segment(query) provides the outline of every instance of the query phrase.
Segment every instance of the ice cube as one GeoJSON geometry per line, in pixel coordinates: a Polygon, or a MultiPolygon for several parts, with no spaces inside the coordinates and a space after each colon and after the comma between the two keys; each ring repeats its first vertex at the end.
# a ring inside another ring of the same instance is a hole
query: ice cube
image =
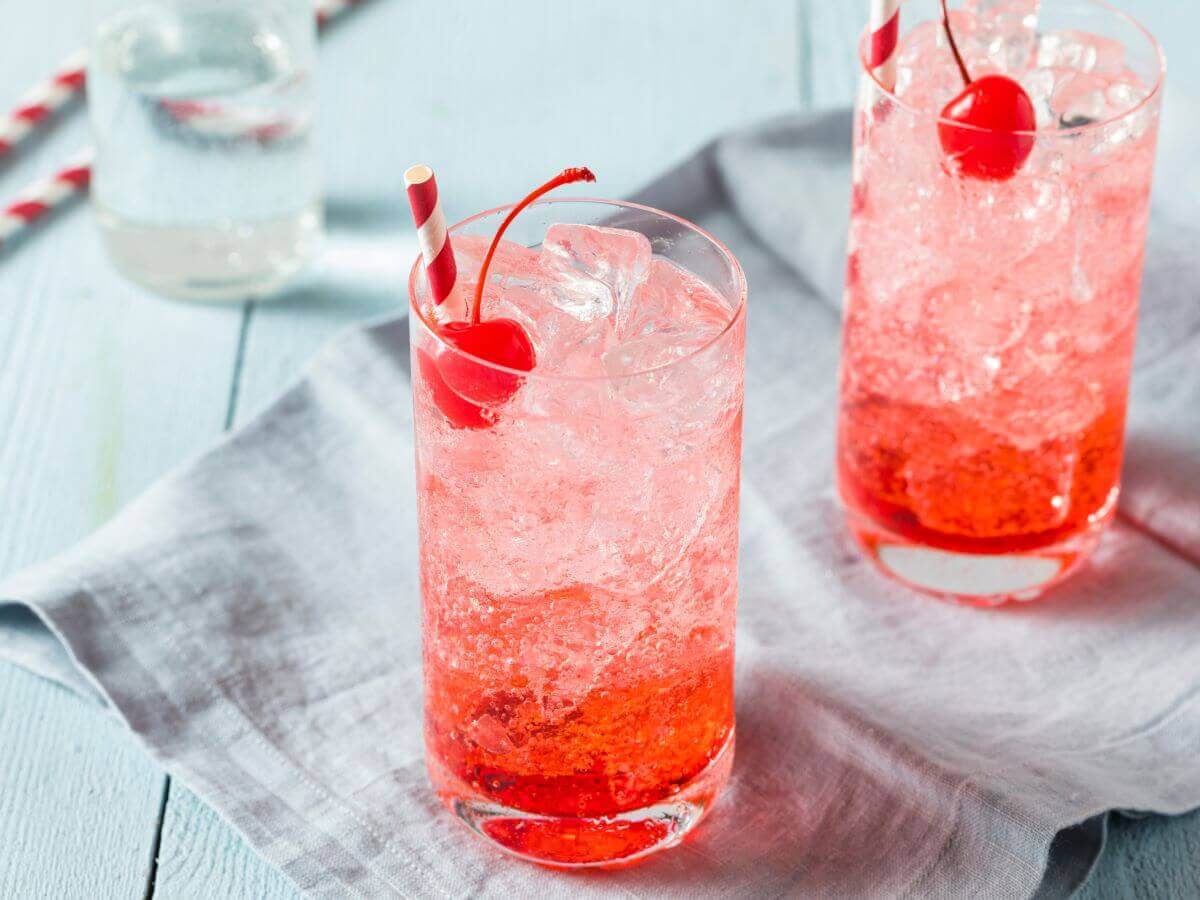
{"type": "MultiPolygon", "coordinates": [[[[972,278],[941,286],[931,292],[925,306],[926,322],[938,330],[946,343],[960,353],[965,361],[975,363],[983,355],[1000,353],[1012,346],[1024,336],[1032,319],[1032,302],[1027,296],[1000,283],[972,278]]],[[[946,362],[952,367],[958,360],[951,359],[946,362]]]]}
{"type": "Polygon", "coordinates": [[[603,315],[614,318],[618,327],[628,312],[634,292],[647,277],[652,253],[650,243],[646,236],[630,230],[573,224],[555,224],[549,228],[542,245],[540,261],[545,270],[559,274],[558,284],[569,285],[570,304],[563,308],[582,318],[593,319],[603,315]]]}
{"type": "MultiPolygon", "coordinates": [[[[944,30],[939,22],[930,21],[917,25],[904,37],[896,51],[897,77],[897,95],[903,97],[910,104],[921,108],[938,109],[962,89],[961,77],[950,56],[944,30]]],[[[957,35],[961,38],[973,29],[974,19],[959,11],[953,11],[951,15],[957,35]]]]}
{"type": "Polygon", "coordinates": [[[737,413],[737,357],[732,351],[732,341],[709,344],[729,326],[733,310],[714,290],[698,278],[665,259],[653,259],[647,279],[635,293],[626,327],[618,334],[619,342],[604,354],[604,368],[612,380],[613,397],[636,417],[662,416],[669,427],[668,441],[662,450],[667,456],[686,453],[718,431],[723,417],[737,413]]]}
{"type": "Polygon", "coordinates": [[[972,12],[982,20],[986,21],[996,17],[1019,16],[1023,19],[1027,19],[1027,27],[1034,27],[1036,24],[1040,0],[968,0],[964,7],[968,12],[972,12]]]}
{"type": "Polygon", "coordinates": [[[617,329],[623,345],[638,343],[649,354],[641,358],[641,369],[649,368],[688,353],[717,335],[729,322],[731,314],[728,304],[703,281],[670,261],[660,258],[649,261],[647,275],[634,294],[628,313],[617,329]],[[644,364],[661,357],[661,361],[644,364]]]}
{"type": "Polygon", "coordinates": [[[1067,128],[1076,128],[1102,119],[1106,116],[1107,104],[1105,93],[1107,80],[1099,76],[1083,73],[1063,73],[1056,78],[1056,83],[1051,96],[1051,106],[1060,126],[1067,128]]]}
{"type": "Polygon", "coordinates": [[[969,0],[966,9],[977,17],[979,24],[977,40],[987,61],[1002,72],[1012,74],[1027,70],[1036,53],[1039,0],[969,0]]]}
{"type": "Polygon", "coordinates": [[[1105,92],[1108,105],[1112,115],[1118,115],[1128,112],[1144,101],[1149,93],[1143,85],[1126,81],[1121,81],[1109,85],[1105,92]]]}
{"type": "Polygon", "coordinates": [[[592,322],[598,319],[607,319],[613,314],[615,307],[614,294],[609,286],[587,275],[570,270],[560,271],[551,271],[543,281],[543,295],[551,305],[580,322],[592,322]]]}
{"type": "Polygon", "coordinates": [[[1052,101],[1059,80],[1053,71],[1044,69],[1033,69],[1023,74],[1020,81],[1030,97],[1035,109],[1038,130],[1052,129],[1060,127],[1061,123],[1052,101]]]}
{"type": "MultiPolygon", "coordinates": [[[[488,273],[489,283],[500,283],[510,278],[529,278],[537,271],[538,255],[536,251],[514,242],[502,240],[498,245],[488,273]]],[[[473,235],[455,235],[451,240],[459,275],[474,285],[484,258],[492,240],[491,236],[473,235]]]]}
{"type": "Polygon", "coordinates": [[[542,278],[533,289],[538,298],[530,305],[534,326],[533,334],[541,365],[559,374],[585,376],[603,373],[602,356],[613,341],[615,333],[611,314],[614,306],[611,290],[605,285],[577,272],[545,271],[542,278]]]}
{"type": "Polygon", "coordinates": [[[1078,72],[1111,75],[1119,74],[1125,66],[1125,48],[1119,41],[1072,30],[1061,30],[1040,35],[1037,46],[1036,62],[1039,68],[1069,69],[1078,72]]]}

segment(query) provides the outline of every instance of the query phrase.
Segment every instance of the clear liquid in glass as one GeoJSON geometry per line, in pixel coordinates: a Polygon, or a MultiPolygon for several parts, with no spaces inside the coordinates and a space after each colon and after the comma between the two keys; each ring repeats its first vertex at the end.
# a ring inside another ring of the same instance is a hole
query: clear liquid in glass
{"type": "Polygon", "coordinates": [[[128,6],[106,18],[97,30],[89,72],[89,105],[97,151],[91,194],[106,245],[117,266],[129,277],[164,294],[197,300],[239,300],[271,294],[313,254],[322,230],[320,191],[312,134],[313,15],[307,4],[284,0],[278,3],[206,2],[172,6],[154,3],[128,6]]]}

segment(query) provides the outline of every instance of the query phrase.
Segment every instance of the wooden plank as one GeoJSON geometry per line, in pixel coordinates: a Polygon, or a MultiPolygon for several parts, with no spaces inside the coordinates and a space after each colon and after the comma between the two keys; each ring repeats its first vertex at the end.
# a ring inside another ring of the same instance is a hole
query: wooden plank
{"type": "Polygon", "coordinates": [[[62,688],[8,664],[0,663],[0,826],[0,895],[15,898],[61,898],[67,900],[141,897],[147,881],[165,779],[123,727],[62,688]]]}
{"type": "Polygon", "coordinates": [[[601,178],[593,190],[608,197],[626,194],[718,132],[795,108],[800,81],[796,47],[799,25],[795,0],[757,4],[752,15],[724,0],[676,0],[569,3],[541,0],[483,4],[375,0],[349,16],[326,37],[321,54],[321,127],[326,137],[330,197],[348,211],[388,209],[395,203],[401,172],[410,162],[425,161],[437,167],[448,217],[453,219],[512,200],[566,165],[590,165],[601,178]],[[419,22],[425,39],[416,39],[413,24],[419,22]]]}
{"type": "MultiPolygon", "coordinates": [[[[0,257],[0,559],[0,576],[44,559],[80,540],[154,479],[219,433],[224,420],[240,318],[239,311],[183,306],[159,300],[125,283],[108,265],[85,208],[73,208],[0,257]]],[[[135,898],[145,893],[166,778],[133,737],[91,703],[10,666],[0,665],[0,883],[4,897],[135,898]]],[[[22,4],[9,12],[9,27],[0,34],[0,105],[7,111],[26,87],[45,75],[79,42],[90,12],[86,0],[52,4],[22,4]]],[[[82,110],[76,109],[0,166],[0,195],[6,199],[89,140],[82,110]]]]}
{"type": "Polygon", "coordinates": [[[1196,866],[1200,857],[1200,811],[1188,815],[1172,818],[1153,816],[1142,819],[1112,818],[1107,848],[1091,878],[1077,896],[1078,900],[1160,900],[1164,898],[1200,898],[1200,869],[1196,866]]]}
{"type": "Polygon", "coordinates": [[[248,849],[227,824],[177,781],[173,780],[163,824],[163,838],[153,896],[157,900],[195,900],[200,897],[221,898],[225,900],[297,900],[301,895],[291,882],[248,849]]]}
{"type": "MultiPolygon", "coordinates": [[[[797,9],[793,2],[765,5],[752,17],[720,0],[565,4],[549,0],[526,0],[504,4],[386,3],[381,0],[356,11],[328,35],[322,53],[320,116],[326,140],[330,238],[325,260],[278,301],[255,308],[247,338],[236,419],[240,423],[262,408],[297,376],[305,360],[335,332],[355,322],[404,308],[407,268],[417,251],[399,188],[399,173],[410,162],[425,160],[437,166],[451,219],[517,198],[540,180],[568,164],[589,164],[602,176],[595,192],[616,196],[630,192],[721,131],[794,108],[798,104],[797,9]],[[397,41],[415,21],[439,40],[426,43],[397,41]]],[[[156,897],[172,900],[199,896],[293,898],[296,892],[281,874],[265,869],[230,826],[174,783],[164,824],[156,897]]]]}
{"type": "Polygon", "coordinates": [[[865,25],[868,6],[866,2],[829,2],[825,0],[801,0],[804,14],[802,40],[805,68],[802,74],[806,107],[812,109],[849,105],[855,101],[859,71],[857,48],[858,37],[865,25]]]}

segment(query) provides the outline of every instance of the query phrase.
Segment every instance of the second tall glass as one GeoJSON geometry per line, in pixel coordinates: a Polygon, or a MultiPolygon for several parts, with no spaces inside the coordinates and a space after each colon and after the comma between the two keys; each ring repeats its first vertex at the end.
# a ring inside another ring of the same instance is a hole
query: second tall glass
{"type": "Polygon", "coordinates": [[[1036,111],[1037,130],[999,134],[939,116],[939,109],[964,87],[935,0],[903,2],[895,89],[866,70],[855,127],[855,181],[845,307],[838,459],[839,483],[851,527],[869,553],[890,575],[937,593],[984,603],[1033,598],[1086,556],[1115,511],[1163,72],[1158,46],[1137,24],[1096,0],[1050,0],[971,5],[950,17],[970,73],[1007,71],[1025,87],[1036,111]]]}

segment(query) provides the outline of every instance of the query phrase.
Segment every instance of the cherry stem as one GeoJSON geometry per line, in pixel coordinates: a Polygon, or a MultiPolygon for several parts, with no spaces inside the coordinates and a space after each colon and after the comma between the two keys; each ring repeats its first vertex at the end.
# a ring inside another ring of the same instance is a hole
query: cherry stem
{"type": "Polygon", "coordinates": [[[471,308],[471,322],[475,325],[480,324],[483,292],[486,284],[487,273],[498,246],[505,231],[518,214],[543,195],[560,186],[581,181],[594,182],[597,177],[588,169],[581,166],[566,169],[529,194],[512,209],[497,230],[481,266],[471,308]]]}
{"type": "Polygon", "coordinates": [[[963,79],[965,86],[969,86],[973,81],[966,66],[958,48],[950,23],[949,12],[947,6],[947,0],[941,0],[944,27],[949,43],[950,47],[963,79]]]}

